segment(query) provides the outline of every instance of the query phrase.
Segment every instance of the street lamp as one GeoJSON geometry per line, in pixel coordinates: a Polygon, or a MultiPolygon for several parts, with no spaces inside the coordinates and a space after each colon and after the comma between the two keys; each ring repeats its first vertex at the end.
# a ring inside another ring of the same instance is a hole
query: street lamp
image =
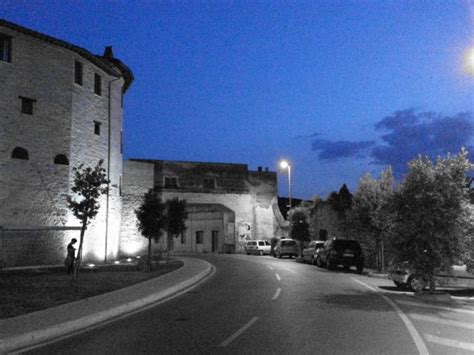
{"type": "Polygon", "coordinates": [[[280,163],[280,168],[285,169],[287,169],[288,173],[288,191],[289,205],[290,209],[292,205],[291,200],[291,166],[287,160],[282,160],[280,163]]]}

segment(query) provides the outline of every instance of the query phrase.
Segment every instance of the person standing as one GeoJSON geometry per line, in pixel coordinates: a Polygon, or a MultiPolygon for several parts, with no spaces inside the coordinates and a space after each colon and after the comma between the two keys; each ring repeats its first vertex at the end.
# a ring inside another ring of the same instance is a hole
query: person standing
{"type": "Polygon", "coordinates": [[[69,275],[74,272],[75,259],[76,259],[75,253],[76,249],[75,250],[74,246],[77,242],[77,238],[72,238],[70,243],[67,246],[67,256],[65,262],[66,267],[67,265],[67,274],[69,275]]]}

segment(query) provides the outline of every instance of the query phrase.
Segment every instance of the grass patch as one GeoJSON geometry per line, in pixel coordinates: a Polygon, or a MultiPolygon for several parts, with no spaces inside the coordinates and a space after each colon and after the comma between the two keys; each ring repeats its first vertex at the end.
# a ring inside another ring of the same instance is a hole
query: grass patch
{"type": "Polygon", "coordinates": [[[82,269],[75,285],[71,283],[72,277],[67,275],[65,268],[49,268],[0,271],[0,319],[9,318],[75,301],[109,292],[154,278],[175,270],[183,266],[183,262],[171,259],[169,264],[155,264],[151,272],[140,271],[136,265],[108,265],[90,269],[82,269]]]}

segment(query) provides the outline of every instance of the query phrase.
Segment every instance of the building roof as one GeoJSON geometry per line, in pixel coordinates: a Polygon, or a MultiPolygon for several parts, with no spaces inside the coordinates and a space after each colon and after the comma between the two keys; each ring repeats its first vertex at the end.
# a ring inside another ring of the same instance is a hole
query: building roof
{"type": "Polygon", "coordinates": [[[67,42],[33,30],[21,26],[3,19],[0,19],[0,27],[5,27],[54,45],[65,48],[74,52],[88,60],[107,73],[107,74],[118,77],[123,77],[125,82],[123,90],[125,92],[134,80],[133,73],[126,65],[116,58],[95,55],[85,49],[67,42]]]}

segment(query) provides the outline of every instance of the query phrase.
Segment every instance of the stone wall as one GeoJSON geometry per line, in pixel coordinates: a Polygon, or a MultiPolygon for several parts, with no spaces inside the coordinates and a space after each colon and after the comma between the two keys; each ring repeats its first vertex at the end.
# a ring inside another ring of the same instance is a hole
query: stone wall
{"type": "Polygon", "coordinates": [[[121,243],[121,250],[124,255],[131,255],[134,251],[146,249],[146,239],[141,237],[136,227],[136,217],[131,211],[137,209],[143,199],[143,195],[152,187],[163,201],[177,197],[186,200],[188,205],[222,206],[224,209],[217,208],[213,215],[199,210],[189,214],[188,222],[188,231],[185,237],[187,243],[175,243],[176,251],[199,252],[211,251],[210,241],[212,230],[219,231],[220,238],[218,252],[226,252],[224,245],[232,241],[234,251],[241,251],[246,239],[270,239],[276,234],[281,237],[283,219],[277,207],[276,173],[270,172],[249,172],[244,164],[224,164],[166,161],[144,161],[127,161],[124,166],[124,186],[121,243]],[[196,226],[191,223],[202,223],[205,219],[207,224],[203,230],[207,231],[204,245],[196,247],[189,244],[190,238],[195,238],[196,226]],[[165,187],[165,177],[177,178],[177,188],[165,187]],[[204,178],[214,178],[215,188],[204,187],[204,178]]]}
{"type": "MultiPolygon", "coordinates": [[[[101,211],[87,230],[84,251],[85,260],[103,260],[107,253],[111,257],[118,255],[121,211],[120,182],[122,170],[121,138],[122,124],[122,90],[125,80],[107,73],[80,53],[57,44],[54,39],[46,40],[43,35],[17,29],[0,21],[0,34],[11,36],[12,46],[11,62],[0,61],[0,174],[0,226],[12,227],[77,226],[78,222],[68,210],[66,200],[72,181],[72,168],[80,165],[93,166],[102,158],[111,181],[110,196],[101,199],[101,211]],[[32,115],[22,113],[20,96],[34,99],[32,115]],[[83,63],[83,86],[74,83],[75,60],[83,63]],[[14,147],[22,147],[28,151],[29,160],[12,159],[11,155],[14,147]],[[102,96],[94,94],[94,73],[102,76],[102,96]],[[59,154],[65,155],[69,161],[69,165],[54,164],[54,159],[59,154]],[[94,121],[101,122],[101,135],[94,134],[94,121]]],[[[46,263],[60,260],[65,254],[65,247],[72,233],[53,232],[54,237],[46,237],[47,233],[42,233],[40,239],[35,239],[38,233],[8,233],[8,247],[3,247],[4,264],[18,263],[21,254],[28,254],[27,250],[12,245],[36,245],[37,255],[30,263],[46,263]]]]}

